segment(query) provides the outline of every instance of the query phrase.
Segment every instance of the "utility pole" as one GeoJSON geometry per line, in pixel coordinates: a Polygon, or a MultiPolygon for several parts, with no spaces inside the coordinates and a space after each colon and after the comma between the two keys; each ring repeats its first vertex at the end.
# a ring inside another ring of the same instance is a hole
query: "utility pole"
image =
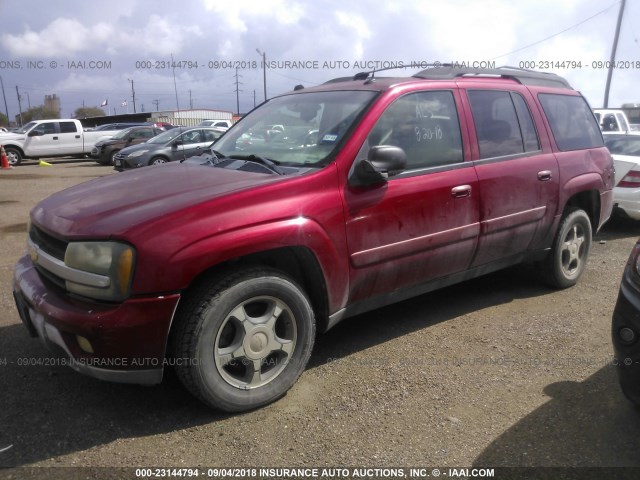
{"type": "MultiPolygon", "coordinates": [[[[5,110],[7,119],[7,122],[10,123],[8,108],[6,98],[4,86],[3,81],[1,75],[0,78],[0,84],[2,88],[2,93],[4,101],[5,106],[5,110]]],[[[7,127],[9,126],[8,124],[7,127]]]]}
{"type": "Polygon", "coordinates": [[[136,105],[135,98],[134,81],[130,79],[129,80],[131,83],[132,96],[134,113],[136,113],[136,105]]]}
{"type": "Polygon", "coordinates": [[[264,101],[268,100],[267,99],[267,94],[266,73],[266,52],[262,52],[260,49],[256,49],[257,53],[262,56],[263,74],[264,97],[264,101]]]}
{"type": "Polygon", "coordinates": [[[191,89],[189,89],[190,108],[192,110],[193,110],[192,93],[191,89]]]}
{"type": "Polygon", "coordinates": [[[238,68],[236,67],[235,79],[236,89],[236,93],[237,107],[236,111],[239,115],[239,92],[242,90],[239,90],[239,85],[243,82],[239,82],[238,78],[242,76],[238,74],[238,68]]]}
{"type": "Polygon", "coordinates": [[[157,98],[155,101],[154,99],[152,103],[156,106],[156,111],[159,111],[159,101],[157,98]]]}
{"type": "Polygon", "coordinates": [[[603,106],[604,108],[608,108],[608,104],[609,98],[610,87],[616,55],[619,36],[626,0],[621,0],[621,4],[619,12],[614,36],[614,40],[612,48],[607,77],[605,89],[604,105],[603,106]]]}
{"type": "Polygon", "coordinates": [[[23,122],[22,116],[21,101],[19,90],[17,84],[16,86],[16,90],[18,101],[19,106],[19,110],[20,126],[22,126],[23,122]]]}

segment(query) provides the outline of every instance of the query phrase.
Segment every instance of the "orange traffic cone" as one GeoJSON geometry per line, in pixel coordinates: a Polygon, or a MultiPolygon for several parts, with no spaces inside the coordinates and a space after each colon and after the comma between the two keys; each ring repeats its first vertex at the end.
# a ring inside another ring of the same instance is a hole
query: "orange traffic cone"
{"type": "Polygon", "coordinates": [[[11,169],[14,167],[9,164],[8,158],[5,151],[4,146],[0,145],[1,164],[1,168],[4,169],[11,169]]]}

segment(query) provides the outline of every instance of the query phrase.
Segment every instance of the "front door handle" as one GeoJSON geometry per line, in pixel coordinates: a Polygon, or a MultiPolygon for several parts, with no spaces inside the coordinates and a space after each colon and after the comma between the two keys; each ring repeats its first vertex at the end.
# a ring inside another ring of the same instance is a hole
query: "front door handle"
{"type": "Polygon", "coordinates": [[[552,172],[549,170],[546,170],[538,172],[537,177],[538,175],[538,180],[543,181],[549,181],[552,177],[552,172]]]}
{"type": "Polygon", "coordinates": [[[58,140],[58,137],[55,136],[51,138],[54,140],[58,140]]]}
{"type": "Polygon", "coordinates": [[[462,185],[454,187],[453,187],[451,191],[451,195],[455,198],[460,198],[469,197],[471,193],[471,186],[469,185],[462,185]]]}

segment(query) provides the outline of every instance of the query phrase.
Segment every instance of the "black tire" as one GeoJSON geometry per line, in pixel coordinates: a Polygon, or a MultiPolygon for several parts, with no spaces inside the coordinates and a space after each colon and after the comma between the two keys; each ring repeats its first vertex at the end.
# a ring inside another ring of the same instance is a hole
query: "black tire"
{"type": "Polygon", "coordinates": [[[149,166],[156,165],[158,165],[168,163],[168,162],[167,158],[160,156],[156,156],[158,157],[153,157],[149,162],[149,166]]]}
{"type": "Polygon", "coordinates": [[[215,277],[202,282],[186,295],[176,316],[176,328],[172,335],[172,352],[177,375],[188,390],[207,405],[228,412],[239,412],[254,409],[274,401],[283,396],[296,381],[308,363],[315,337],[315,322],[311,303],[301,288],[285,274],[276,270],[264,268],[248,268],[223,277],[215,277]]]}
{"type": "Polygon", "coordinates": [[[113,150],[109,155],[109,159],[107,164],[111,166],[115,166],[115,155],[120,151],[118,150],[113,150]]]}
{"type": "Polygon", "coordinates": [[[22,160],[22,156],[19,150],[16,149],[12,147],[5,147],[5,152],[7,156],[9,164],[12,166],[17,166],[21,164],[22,160]]]}
{"type": "Polygon", "coordinates": [[[550,253],[540,266],[544,281],[553,288],[563,289],[575,285],[585,269],[592,241],[592,229],[590,220],[585,211],[577,208],[568,210],[561,222],[550,253]]]}

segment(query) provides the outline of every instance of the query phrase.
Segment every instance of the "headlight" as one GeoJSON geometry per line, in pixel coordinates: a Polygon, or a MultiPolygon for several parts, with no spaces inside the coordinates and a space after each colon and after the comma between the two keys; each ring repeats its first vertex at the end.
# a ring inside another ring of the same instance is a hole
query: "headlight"
{"type": "Polygon", "coordinates": [[[148,152],[150,150],[144,149],[143,150],[139,150],[127,155],[127,158],[133,158],[138,157],[148,152]]]}
{"type": "Polygon", "coordinates": [[[77,280],[65,279],[67,291],[91,298],[109,301],[122,301],[129,296],[135,263],[135,249],[127,244],[116,242],[70,242],[67,247],[64,260],[65,265],[73,269],[104,277],[105,282],[85,281],[79,275],[77,280]],[[96,285],[101,282],[103,286],[96,285]]]}

